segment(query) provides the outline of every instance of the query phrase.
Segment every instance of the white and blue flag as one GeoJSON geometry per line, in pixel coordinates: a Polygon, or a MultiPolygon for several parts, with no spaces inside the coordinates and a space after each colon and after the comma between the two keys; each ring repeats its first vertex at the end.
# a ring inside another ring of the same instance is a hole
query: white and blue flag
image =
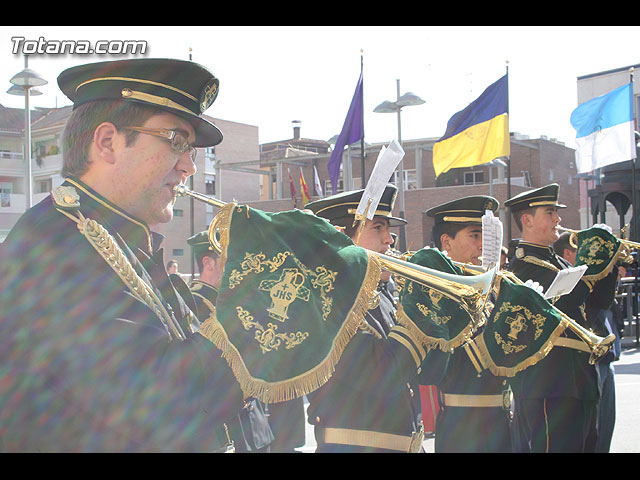
{"type": "Polygon", "coordinates": [[[633,96],[632,83],[628,83],[608,93],[590,100],[578,106],[571,114],[570,122],[576,130],[576,160],[578,173],[589,172],[607,165],[630,160],[636,157],[634,130],[633,96]]]}

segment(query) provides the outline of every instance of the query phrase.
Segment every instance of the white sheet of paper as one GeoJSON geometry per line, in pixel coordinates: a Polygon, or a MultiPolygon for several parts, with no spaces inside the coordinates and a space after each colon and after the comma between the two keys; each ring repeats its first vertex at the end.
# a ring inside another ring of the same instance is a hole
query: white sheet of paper
{"type": "Polygon", "coordinates": [[[552,298],[570,293],[581,278],[587,269],[587,265],[583,265],[560,270],[552,283],[544,294],[544,298],[552,298]]]}
{"type": "Polygon", "coordinates": [[[495,217],[492,210],[486,210],[482,218],[482,267],[489,268],[495,265],[500,265],[501,254],[501,250],[503,239],[503,228],[502,223],[498,217],[495,217]]]}
{"type": "Polygon", "coordinates": [[[387,148],[383,146],[379,154],[362,196],[361,200],[356,210],[356,218],[363,218],[366,210],[366,218],[372,220],[384,190],[397,166],[405,155],[404,151],[396,139],[393,139],[387,148]],[[367,212],[367,205],[371,199],[371,204],[367,212]]]}

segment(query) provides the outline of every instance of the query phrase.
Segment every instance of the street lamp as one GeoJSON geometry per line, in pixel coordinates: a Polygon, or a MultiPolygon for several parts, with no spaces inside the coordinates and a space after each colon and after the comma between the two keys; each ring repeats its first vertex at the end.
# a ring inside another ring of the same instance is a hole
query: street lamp
{"type": "MultiPolygon", "coordinates": [[[[389,101],[384,101],[374,109],[374,113],[397,113],[398,137],[398,143],[402,146],[401,131],[401,111],[403,107],[410,106],[420,105],[426,102],[416,95],[410,92],[406,93],[400,97],[400,80],[397,78],[397,99],[395,102],[389,101]]],[[[404,181],[403,162],[400,161],[398,173],[399,177],[398,185],[399,191],[399,201],[400,217],[405,219],[404,204],[404,181]]],[[[399,247],[401,251],[406,251],[406,234],[405,225],[400,226],[399,247]]]]}
{"type": "Polygon", "coordinates": [[[48,82],[36,72],[28,68],[28,59],[26,55],[24,61],[26,67],[9,81],[14,85],[6,92],[15,95],[24,95],[25,99],[25,160],[26,164],[25,181],[26,188],[25,191],[26,209],[29,209],[32,205],[31,156],[31,126],[29,100],[30,94],[35,95],[42,94],[36,90],[30,92],[31,88],[38,86],[46,85],[48,82]]]}

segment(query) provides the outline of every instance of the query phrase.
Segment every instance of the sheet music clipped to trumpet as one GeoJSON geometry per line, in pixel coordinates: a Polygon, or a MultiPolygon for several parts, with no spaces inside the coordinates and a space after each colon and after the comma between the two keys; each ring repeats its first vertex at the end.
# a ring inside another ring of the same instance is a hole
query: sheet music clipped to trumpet
{"type": "Polygon", "coordinates": [[[393,139],[388,147],[382,147],[380,151],[371,175],[370,176],[355,214],[355,220],[363,221],[366,219],[373,219],[377,207],[387,185],[393,173],[405,154],[403,149],[396,139],[393,139]]]}
{"type": "Polygon", "coordinates": [[[581,278],[587,269],[587,265],[580,265],[582,266],[568,268],[560,270],[552,283],[544,294],[544,298],[551,298],[564,295],[570,293],[581,278]]]}
{"type": "Polygon", "coordinates": [[[496,265],[500,265],[502,241],[503,241],[503,228],[502,223],[499,218],[494,216],[493,211],[487,209],[482,217],[482,255],[481,259],[483,268],[489,269],[496,265]]]}

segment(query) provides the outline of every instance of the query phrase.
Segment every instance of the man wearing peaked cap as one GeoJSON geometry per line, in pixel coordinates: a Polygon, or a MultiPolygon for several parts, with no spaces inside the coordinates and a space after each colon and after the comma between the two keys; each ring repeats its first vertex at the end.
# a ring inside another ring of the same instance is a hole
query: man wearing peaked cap
{"type": "Polygon", "coordinates": [[[57,83],[75,105],[62,137],[64,182],[42,201],[24,213],[8,235],[0,250],[0,323],[5,327],[0,334],[0,361],[7,372],[0,388],[0,451],[178,452],[212,450],[216,445],[215,432],[242,407],[242,390],[218,348],[190,327],[198,325],[193,297],[178,275],[167,275],[160,236],[151,226],[172,220],[175,188],[195,172],[195,147],[219,144],[223,137],[218,129],[201,115],[217,96],[218,80],[209,70],[191,62],[167,59],[137,59],[97,63],[70,68],[60,75],[57,83]]]}
{"type": "MultiPolygon", "coordinates": [[[[588,364],[590,354],[588,346],[567,329],[555,343],[554,347],[543,360],[516,375],[511,382],[514,394],[514,423],[519,451],[544,452],[595,452],[596,434],[596,416],[599,393],[596,366],[588,364]]],[[[539,283],[546,291],[560,270],[572,267],[570,263],[555,253],[552,245],[558,238],[557,227],[560,223],[559,209],[567,207],[559,201],[559,184],[551,184],[540,188],[521,193],[506,201],[505,205],[510,207],[515,222],[522,234],[508,267],[521,281],[532,280],[539,283]]],[[[558,298],[554,305],[582,326],[587,326],[584,310],[586,301],[600,308],[607,308],[614,299],[616,275],[613,270],[610,275],[590,284],[582,278],[571,292],[558,298]]]]}
{"type": "MultiPolygon", "coordinates": [[[[383,272],[378,289],[379,305],[366,312],[357,335],[347,345],[334,373],[327,383],[308,396],[310,404],[307,410],[309,421],[313,425],[318,446],[317,453],[359,452],[415,452],[422,448],[422,426],[418,416],[419,400],[410,384],[415,377],[426,355],[425,351],[407,329],[397,324],[395,300],[387,289],[388,272],[383,272]]],[[[404,224],[404,220],[391,216],[397,191],[396,186],[388,185],[385,190],[372,220],[367,219],[361,233],[358,225],[352,227],[356,210],[365,190],[345,192],[310,203],[305,207],[337,226],[344,227],[347,234],[362,247],[378,253],[385,253],[393,241],[388,227],[404,224]]]]}
{"type": "Polygon", "coordinates": [[[426,211],[426,215],[434,219],[433,240],[437,248],[446,252],[457,261],[477,265],[481,263],[479,258],[482,251],[482,216],[489,210],[495,213],[499,207],[499,203],[495,198],[488,196],[469,196],[433,207],[426,211]]]}
{"type": "Polygon", "coordinates": [[[519,211],[525,209],[540,207],[542,206],[560,208],[566,208],[566,205],[558,203],[559,191],[559,184],[549,184],[549,185],[529,191],[522,192],[506,201],[505,206],[510,207],[512,212],[519,211]]]}
{"type": "MultiPolygon", "coordinates": [[[[323,198],[307,204],[305,208],[312,210],[316,215],[328,220],[334,225],[344,227],[351,229],[357,208],[365,190],[361,189],[359,190],[342,192],[329,197],[323,198]]],[[[392,213],[397,194],[397,187],[389,183],[383,192],[376,210],[374,217],[387,218],[389,227],[395,227],[406,223],[405,219],[393,216],[392,213]]]]}
{"type": "MultiPolygon", "coordinates": [[[[441,408],[436,418],[435,453],[500,453],[511,452],[509,405],[505,400],[511,397],[506,379],[492,375],[490,371],[481,367],[469,348],[456,348],[450,355],[447,362],[437,357],[432,358],[432,362],[439,361],[431,370],[442,370],[440,376],[431,374],[429,379],[435,380],[440,394],[441,408]]],[[[482,252],[482,216],[488,211],[497,212],[500,204],[494,197],[478,195],[465,197],[433,207],[425,213],[434,219],[433,239],[437,249],[446,250],[448,256],[455,262],[479,265],[482,252]]],[[[424,265],[436,269],[440,265],[424,265]]]]}
{"type": "Polygon", "coordinates": [[[64,71],[58,78],[59,87],[74,104],[74,109],[83,104],[100,100],[124,100],[154,107],[184,118],[192,125],[195,131],[195,139],[191,144],[196,147],[214,146],[222,141],[222,133],[214,124],[201,116],[211,105],[218,95],[219,81],[208,69],[196,63],[182,60],[143,58],[145,59],[113,61],[76,66],[64,71]]]}

